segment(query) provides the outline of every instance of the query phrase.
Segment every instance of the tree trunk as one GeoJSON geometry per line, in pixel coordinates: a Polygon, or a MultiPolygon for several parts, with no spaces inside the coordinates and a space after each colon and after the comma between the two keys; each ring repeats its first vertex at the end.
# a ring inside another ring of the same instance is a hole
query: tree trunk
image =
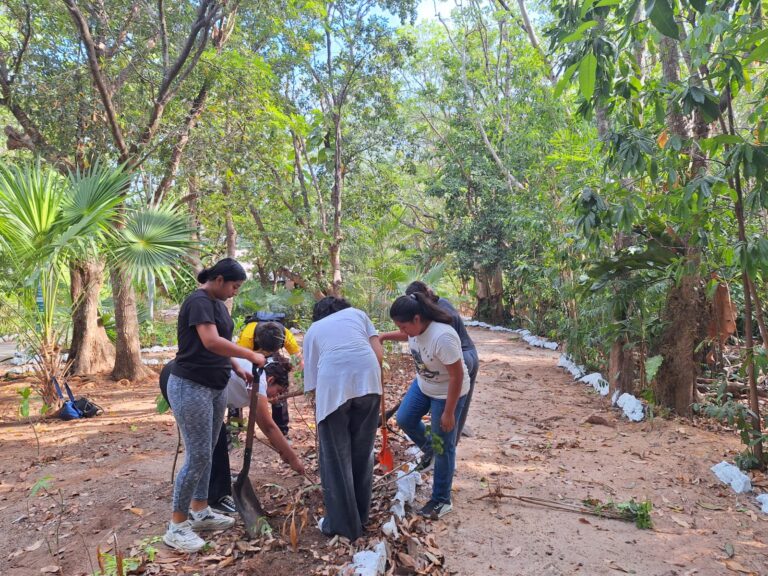
{"type": "Polygon", "coordinates": [[[135,294],[131,279],[126,273],[117,269],[112,269],[111,278],[117,331],[115,363],[112,376],[115,380],[126,379],[133,381],[139,380],[149,375],[152,371],[143,365],[141,360],[138,319],[135,294]]]}
{"type": "MultiPolygon", "coordinates": [[[[668,292],[666,306],[662,317],[666,324],[659,350],[664,359],[657,374],[654,389],[657,402],[673,410],[681,416],[690,416],[696,395],[695,383],[700,367],[700,359],[696,349],[701,341],[705,339],[710,312],[701,278],[696,275],[686,275],[668,292]]],[[[662,72],[665,82],[673,87],[679,82],[680,62],[680,53],[677,40],[664,36],[660,42],[662,72]]],[[[667,126],[670,133],[684,140],[689,136],[688,125],[675,96],[671,94],[667,103],[667,126]]],[[[702,256],[698,247],[686,247],[685,264],[689,269],[695,269],[702,256]]]]}
{"type": "Polygon", "coordinates": [[[628,392],[626,393],[635,394],[634,378],[635,368],[633,351],[627,347],[628,341],[626,335],[622,335],[615,340],[610,351],[609,366],[609,383],[611,392],[617,391],[621,393],[628,392]]]}
{"type": "MultiPolygon", "coordinates": [[[[629,340],[626,330],[622,328],[611,348],[609,359],[609,370],[608,379],[611,391],[634,393],[634,359],[632,349],[628,348],[629,340]]],[[[623,327],[629,315],[628,304],[623,298],[619,297],[619,301],[614,304],[614,323],[623,327]]],[[[617,232],[614,238],[614,252],[619,252],[632,245],[632,237],[622,232],[617,232]]],[[[626,281],[628,274],[623,272],[615,282],[615,289],[619,292],[621,282],[626,281]]]]}
{"type": "MultiPolygon", "coordinates": [[[[664,80],[671,85],[673,85],[679,82],[680,53],[678,47],[677,41],[664,35],[660,42],[661,61],[664,80]]],[[[680,109],[679,105],[676,101],[673,94],[668,101],[667,125],[672,133],[684,139],[688,136],[687,122],[680,109]]]]}
{"type": "Polygon", "coordinates": [[[191,175],[188,180],[189,212],[192,223],[192,230],[191,237],[193,244],[188,251],[189,260],[195,268],[195,273],[199,273],[204,268],[201,263],[200,238],[199,231],[202,226],[199,214],[199,205],[200,195],[197,176],[191,175]]]}
{"type": "Polygon", "coordinates": [[[477,302],[476,319],[496,325],[502,324],[506,319],[503,302],[503,278],[501,266],[497,265],[492,268],[484,268],[477,266],[475,272],[476,294],[477,302]]]}
{"type": "Polygon", "coordinates": [[[227,210],[225,218],[226,222],[226,254],[228,258],[236,258],[237,233],[230,210],[227,210]]]}
{"type": "Polygon", "coordinates": [[[74,359],[71,370],[72,374],[88,374],[107,371],[112,367],[115,359],[115,349],[98,319],[99,297],[103,281],[104,264],[100,261],[86,261],[73,263],[70,269],[71,281],[71,295],[73,304],[72,317],[72,338],[69,351],[69,358],[74,359]]]}
{"type": "Polygon", "coordinates": [[[332,190],[332,203],[334,212],[333,221],[333,240],[329,248],[329,255],[332,272],[332,295],[340,296],[342,280],[340,257],[340,253],[342,238],[341,224],[342,206],[342,198],[344,178],[342,159],[342,140],[341,119],[340,110],[333,114],[335,134],[334,165],[334,182],[332,190]]]}
{"type": "Polygon", "coordinates": [[[698,276],[687,275],[682,277],[679,284],[672,287],[668,294],[665,310],[662,319],[668,324],[662,336],[659,351],[664,359],[655,380],[654,393],[656,402],[673,410],[681,416],[690,416],[696,392],[695,385],[700,366],[700,359],[696,349],[705,336],[704,332],[708,323],[709,309],[706,299],[704,284],[698,276]]]}

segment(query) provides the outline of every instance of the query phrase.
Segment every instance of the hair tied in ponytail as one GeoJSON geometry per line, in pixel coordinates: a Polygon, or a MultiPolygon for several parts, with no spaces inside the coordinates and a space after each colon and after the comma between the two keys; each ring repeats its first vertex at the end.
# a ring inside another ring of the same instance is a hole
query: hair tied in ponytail
{"type": "Polygon", "coordinates": [[[220,276],[226,281],[246,281],[247,275],[241,264],[234,259],[230,258],[224,258],[209,268],[205,268],[196,276],[199,283],[203,284],[210,280],[214,280],[220,276]]]}

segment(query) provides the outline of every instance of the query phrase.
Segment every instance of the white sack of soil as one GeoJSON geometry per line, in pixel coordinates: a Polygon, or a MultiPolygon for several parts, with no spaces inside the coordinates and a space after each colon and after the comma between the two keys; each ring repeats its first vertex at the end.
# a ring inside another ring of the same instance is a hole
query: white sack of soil
{"type": "Polygon", "coordinates": [[[399,533],[394,516],[391,516],[389,521],[382,525],[382,530],[385,535],[392,538],[396,539],[399,537],[399,533]]]}
{"type": "Polygon", "coordinates": [[[724,483],[729,484],[734,491],[739,494],[749,492],[752,490],[751,482],[750,478],[737,467],[727,462],[724,461],[711,467],[711,470],[716,476],[720,480],[724,483]]]}
{"type": "Polygon", "coordinates": [[[761,506],[761,510],[763,514],[768,514],[768,494],[762,494],[756,497],[757,501],[761,506]]]}
{"type": "Polygon", "coordinates": [[[634,396],[628,393],[623,393],[616,398],[618,391],[614,395],[613,402],[615,405],[622,409],[626,417],[631,421],[638,422],[644,420],[644,407],[641,401],[634,396]]]}
{"type": "Polygon", "coordinates": [[[353,557],[354,576],[378,576],[385,573],[387,554],[387,550],[385,542],[379,542],[372,551],[367,550],[356,553],[353,557]]]}
{"type": "Polygon", "coordinates": [[[592,373],[587,375],[580,378],[578,382],[582,382],[591,386],[602,396],[606,396],[609,391],[609,384],[603,377],[600,373],[592,373]]]}
{"type": "Polygon", "coordinates": [[[586,371],[585,367],[577,365],[573,362],[569,356],[565,354],[561,354],[557,366],[566,370],[575,378],[573,379],[578,379],[584,376],[586,371]]]}

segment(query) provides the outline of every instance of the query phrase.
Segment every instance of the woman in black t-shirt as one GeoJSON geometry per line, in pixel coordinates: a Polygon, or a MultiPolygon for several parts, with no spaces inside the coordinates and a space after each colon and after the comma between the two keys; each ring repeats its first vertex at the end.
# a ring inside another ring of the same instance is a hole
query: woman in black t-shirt
{"type": "Polygon", "coordinates": [[[195,552],[204,546],[205,542],[196,532],[204,530],[219,530],[231,527],[235,523],[233,518],[212,511],[207,503],[212,450],[223,422],[226,405],[226,387],[231,369],[247,381],[252,381],[252,375],[244,372],[233,358],[243,358],[258,366],[264,365],[265,359],[263,355],[231,342],[234,324],[223,301],[236,295],[246,276],[244,269],[235,259],[226,258],[199,273],[197,279],[203,285],[184,300],[179,313],[177,327],[178,351],[168,383],[168,398],[185,444],[185,461],[176,478],[174,486],[172,519],[163,539],[167,545],[184,552],[195,552]]]}

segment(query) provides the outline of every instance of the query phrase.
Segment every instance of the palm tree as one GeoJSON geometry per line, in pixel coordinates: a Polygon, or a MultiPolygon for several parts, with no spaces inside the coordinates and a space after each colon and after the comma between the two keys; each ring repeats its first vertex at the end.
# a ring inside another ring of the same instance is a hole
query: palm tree
{"type": "MultiPolygon", "coordinates": [[[[27,348],[36,352],[37,390],[48,407],[58,403],[51,379],[66,375],[72,361],[63,362],[60,352],[67,334],[71,307],[62,305],[68,300],[66,292],[70,266],[83,262],[108,260],[125,273],[143,277],[156,273],[167,282],[173,280],[168,270],[190,246],[190,233],[184,219],[171,208],[126,209],[120,206],[130,185],[131,176],[120,168],[115,169],[97,162],[88,171],[73,173],[68,180],[39,162],[15,166],[0,164],[0,250],[12,265],[0,282],[0,306],[16,323],[20,340],[27,348]],[[120,220],[124,226],[114,226],[120,220]]],[[[72,305],[76,310],[80,303],[75,297],[72,305]]]]}

